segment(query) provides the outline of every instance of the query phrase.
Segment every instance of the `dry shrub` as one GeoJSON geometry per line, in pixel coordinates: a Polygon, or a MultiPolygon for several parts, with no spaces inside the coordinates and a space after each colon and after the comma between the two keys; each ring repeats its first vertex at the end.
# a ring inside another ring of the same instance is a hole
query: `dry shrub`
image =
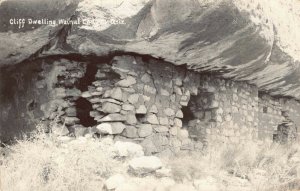
{"type": "MultiPolygon", "coordinates": [[[[213,177],[219,183],[224,185],[225,181],[227,187],[238,184],[235,181],[248,182],[244,188],[246,190],[258,191],[269,190],[288,190],[299,189],[300,171],[300,148],[299,144],[282,146],[274,143],[272,144],[259,144],[255,142],[249,142],[242,145],[219,145],[211,146],[206,152],[206,154],[201,154],[196,152],[192,152],[187,155],[178,155],[167,162],[169,163],[173,171],[174,178],[178,181],[184,182],[186,180],[193,181],[197,179],[204,179],[207,177],[213,177]],[[228,182],[229,177],[235,177],[234,182],[228,182]]],[[[224,188],[220,188],[222,191],[224,188]]]]}
{"type": "Polygon", "coordinates": [[[28,138],[20,141],[16,144],[8,148],[12,151],[5,158],[2,165],[0,167],[0,177],[2,184],[2,190],[9,191],[63,191],[70,190],[74,191],[85,190],[101,190],[103,183],[103,179],[113,174],[124,170],[122,165],[117,160],[112,160],[111,153],[109,149],[111,145],[102,141],[96,140],[92,138],[85,138],[83,137],[75,140],[71,140],[67,143],[63,143],[51,134],[47,135],[41,132],[37,132],[32,138],[28,138]]]}

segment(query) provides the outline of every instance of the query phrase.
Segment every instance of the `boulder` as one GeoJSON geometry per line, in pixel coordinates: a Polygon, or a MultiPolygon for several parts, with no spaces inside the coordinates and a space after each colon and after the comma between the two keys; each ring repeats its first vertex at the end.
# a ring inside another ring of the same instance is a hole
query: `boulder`
{"type": "Polygon", "coordinates": [[[123,131],[126,127],[123,123],[119,122],[113,122],[111,123],[103,123],[98,125],[97,128],[100,133],[107,134],[111,134],[111,135],[115,134],[119,134],[123,132],[123,131]]]}
{"type": "Polygon", "coordinates": [[[142,175],[150,173],[162,168],[162,164],[161,160],[157,157],[153,156],[140,156],[142,157],[133,158],[133,159],[129,161],[129,170],[134,174],[138,175],[142,175]]]}
{"type": "Polygon", "coordinates": [[[63,136],[70,134],[69,133],[69,131],[66,126],[58,126],[56,125],[52,127],[52,133],[56,135],[63,136]]]}
{"type": "Polygon", "coordinates": [[[126,182],[126,180],[124,176],[120,174],[116,174],[108,178],[105,182],[105,188],[108,190],[114,190],[121,186],[122,186],[122,184],[126,182]]]}
{"type": "Polygon", "coordinates": [[[115,152],[118,157],[137,157],[144,156],[144,152],[142,146],[131,142],[126,142],[116,141],[115,145],[114,143],[114,148],[115,152]]]}

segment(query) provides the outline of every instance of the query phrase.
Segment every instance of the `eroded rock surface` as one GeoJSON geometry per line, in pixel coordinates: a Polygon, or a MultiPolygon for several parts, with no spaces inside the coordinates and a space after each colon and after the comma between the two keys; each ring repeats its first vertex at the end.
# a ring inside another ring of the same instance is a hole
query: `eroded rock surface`
{"type": "MultiPolygon", "coordinates": [[[[300,44],[298,32],[300,28],[299,15],[300,6],[299,2],[291,0],[287,1],[280,0],[272,1],[254,1],[249,3],[238,0],[222,1],[187,0],[183,1],[147,0],[123,1],[119,0],[113,2],[80,0],[18,2],[11,0],[1,1],[0,11],[3,16],[0,20],[2,24],[0,36],[0,57],[1,65],[15,64],[33,56],[38,57],[45,55],[65,55],[73,53],[84,55],[104,55],[115,51],[130,52],[149,55],[169,61],[177,65],[185,65],[190,69],[197,71],[211,71],[219,73],[223,76],[237,80],[246,80],[256,85],[262,90],[268,91],[273,95],[291,96],[299,99],[300,95],[299,68],[299,58],[300,44]],[[9,19],[18,17],[41,19],[46,17],[50,20],[62,18],[76,20],[91,20],[95,22],[82,25],[73,25],[72,30],[69,25],[58,26],[38,25],[26,26],[18,30],[19,25],[9,25],[9,19]],[[280,7],[280,12],[276,11],[280,7]]],[[[124,79],[121,85],[127,85],[133,83],[130,79],[124,79]]]]}

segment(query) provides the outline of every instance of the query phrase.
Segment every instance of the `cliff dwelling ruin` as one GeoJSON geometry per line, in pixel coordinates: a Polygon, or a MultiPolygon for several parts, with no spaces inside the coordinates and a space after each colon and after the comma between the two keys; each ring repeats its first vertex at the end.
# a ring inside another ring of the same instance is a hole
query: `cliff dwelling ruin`
{"type": "Polygon", "coordinates": [[[144,56],[123,54],[125,55],[115,55],[105,58],[98,57],[84,60],[73,60],[66,58],[49,58],[33,60],[30,64],[8,67],[1,71],[1,76],[5,76],[6,82],[1,84],[1,92],[5,92],[1,97],[1,125],[6,128],[1,128],[1,140],[9,141],[22,133],[30,132],[35,125],[41,122],[48,123],[55,120],[65,128],[61,135],[80,136],[91,132],[101,136],[113,136],[115,140],[133,141],[142,145],[146,153],[151,154],[166,152],[177,152],[181,150],[201,150],[213,143],[218,142],[226,144],[240,144],[250,141],[270,142],[277,141],[284,143],[294,141],[298,135],[297,128],[300,124],[300,104],[296,100],[283,97],[274,97],[265,92],[259,91],[257,87],[246,82],[239,82],[229,79],[225,79],[213,73],[202,73],[194,72],[161,60],[144,56]]]}

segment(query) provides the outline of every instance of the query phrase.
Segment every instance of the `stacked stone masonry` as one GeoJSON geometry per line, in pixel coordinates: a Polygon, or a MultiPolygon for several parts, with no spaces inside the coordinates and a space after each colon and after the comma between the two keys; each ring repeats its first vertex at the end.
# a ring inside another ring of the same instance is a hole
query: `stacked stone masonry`
{"type": "Polygon", "coordinates": [[[291,121],[295,127],[300,126],[300,103],[292,99],[282,98],[275,98],[265,93],[259,92],[257,87],[246,83],[223,79],[215,75],[192,72],[183,67],[178,66],[155,59],[135,56],[115,56],[111,60],[103,62],[81,62],[62,59],[54,61],[50,64],[42,64],[44,76],[42,83],[49,93],[48,101],[37,104],[44,114],[43,121],[48,122],[54,121],[65,125],[69,130],[64,134],[71,134],[78,136],[88,133],[95,133],[101,136],[113,136],[115,140],[131,141],[139,143],[144,147],[146,154],[167,153],[175,153],[181,150],[200,150],[216,142],[231,144],[240,144],[250,141],[271,141],[279,137],[278,128],[287,120],[291,121]]]}

